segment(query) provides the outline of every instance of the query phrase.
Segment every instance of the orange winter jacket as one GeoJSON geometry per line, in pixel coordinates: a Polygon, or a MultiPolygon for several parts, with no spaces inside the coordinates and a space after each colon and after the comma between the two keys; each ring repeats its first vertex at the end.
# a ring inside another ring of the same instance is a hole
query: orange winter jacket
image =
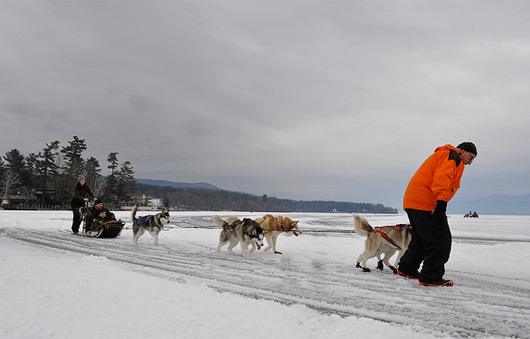
{"type": "Polygon", "coordinates": [[[404,196],[403,209],[413,209],[427,211],[432,211],[435,209],[437,200],[450,201],[460,186],[460,182],[464,169],[464,164],[461,160],[457,152],[456,148],[451,145],[446,145],[437,148],[431,156],[426,159],[411,179],[408,185],[404,196]]]}

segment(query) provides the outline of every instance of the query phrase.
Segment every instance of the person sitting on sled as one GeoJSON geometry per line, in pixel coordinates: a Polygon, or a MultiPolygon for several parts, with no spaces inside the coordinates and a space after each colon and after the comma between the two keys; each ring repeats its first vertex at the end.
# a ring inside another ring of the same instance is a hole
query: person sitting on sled
{"type": "Polygon", "coordinates": [[[103,206],[103,202],[101,200],[97,199],[93,205],[95,206],[89,209],[89,213],[86,218],[87,226],[87,233],[96,229],[99,224],[114,220],[116,220],[115,215],[109,210],[103,206]]]}

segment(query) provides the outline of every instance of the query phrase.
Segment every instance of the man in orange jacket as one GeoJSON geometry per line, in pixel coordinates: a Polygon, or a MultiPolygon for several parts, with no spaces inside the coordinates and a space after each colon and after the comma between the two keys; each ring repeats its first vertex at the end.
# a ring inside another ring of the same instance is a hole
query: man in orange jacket
{"type": "Polygon", "coordinates": [[[446,215],[447,204],[453,197],[460,186],[460,182],[464,169],[464,165],[470,165],[478,153],[474,144],[470,142],[464,142],[455,147],[448,145],[438,147],[434,152],[419,168],[409,182],[404,197],[403,207],[407,214],[413,231],[412,239],[407,250],[401,259],[396,273],[409,278],[419,280],[420,285],[431,286],[453,286],[453,280],[442,279],[445,272],[444,264],[449,260],[452,238],[446,215]],[[417,271],[423,261],[422,272],[417,271]]]}

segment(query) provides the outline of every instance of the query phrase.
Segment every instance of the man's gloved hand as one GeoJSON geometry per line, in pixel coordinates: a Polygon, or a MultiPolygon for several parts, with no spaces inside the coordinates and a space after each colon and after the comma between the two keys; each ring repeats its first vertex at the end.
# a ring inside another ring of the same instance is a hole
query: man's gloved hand
{"type": "Polygon", "coordinates": [[[447,202],[442,200],[437,200],[435,210],[434,208],[433,214],[437,217],[441,216],[446,214],[447,206],[447,202]]]}

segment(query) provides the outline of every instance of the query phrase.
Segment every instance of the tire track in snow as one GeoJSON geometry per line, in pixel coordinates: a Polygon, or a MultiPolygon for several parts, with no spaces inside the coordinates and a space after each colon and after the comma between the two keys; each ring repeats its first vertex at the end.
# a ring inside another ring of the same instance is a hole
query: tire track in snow
{"type": "Polygon", "coordinates": [[[323,313],[344,316],[365,317],[386,322],[409,326],[420,332],[430,333],[434,330],[456,337],[482,337],[488,335],[500,337],[526,337],[530,326],[530,291],[528,282],[514,285],[506,278],[459,272],[450,272],[459,284],[453,288],[430,288],[417,286],[417,282],[398,277],[389,271],[366,274],[355,268],[353,264],[349,267],[318,257],[263,256],[247,259],[222,253],[217,256],[212,249],[202,244],[181,244],[177,247],[164,244],[157,246],[134,246],[129,238],[99,239],[72,236],[69,232],[57,232],[16,229],[2,229],[0,233],[8,237],[50,248],[105,257],[126,264],[127,268],[173,280],[203,283],[216,290],[253,298],[271,300],[287,305],[300,304],[323,313]]]}

